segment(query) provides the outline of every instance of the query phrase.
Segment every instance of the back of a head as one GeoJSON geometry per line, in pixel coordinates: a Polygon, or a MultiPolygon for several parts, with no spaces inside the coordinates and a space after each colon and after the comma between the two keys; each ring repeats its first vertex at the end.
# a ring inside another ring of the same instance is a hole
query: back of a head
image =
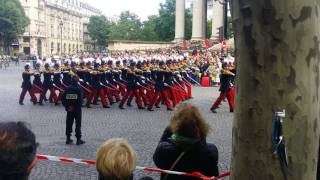
{"type": "Polygon", "coordinates": [[[33,132],[27,128],[25,124],[21,122],[1,122],[0,125],[0,179],[13,180],[24,180],[28,179],[29,174],[31,170],[34,165],[36,154],[37,145],[35,136],[33,132]]]}
{"type": "Polygon", "coordinates": [[[97,163],[96,167],[99,174],[99,180],[110,180],[108,179],[117,180],[127,180],[131,178],[134,170],[135,170],[137,158],[134,150],[131,146],[126,140],[118,138],[114,138],[116,139],[111,139],[102,144],[98,150],[96,158],[97,163]]]}
{"type": "Polygon", "coordinates": [[[173,117],[171,118],[170,127],[174,134],[178,134],[178,135],[190,138],[194,138],[205,139],[208,133],[210,128],[208,124],[202,116],[199,110],[196,106],[188,104],[181,104],[176,111],[173,117]]]}

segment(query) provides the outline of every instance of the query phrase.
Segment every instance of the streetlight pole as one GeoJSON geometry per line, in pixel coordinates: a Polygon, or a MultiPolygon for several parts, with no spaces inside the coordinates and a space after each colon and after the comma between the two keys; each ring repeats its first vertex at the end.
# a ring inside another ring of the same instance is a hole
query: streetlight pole
{"type": "Polygon", "coordinates": [[[62,43],[63,39],[63,36],[62,38],[63,32],[63,22],[61,18],[60,21],[60,28],[61,32],[60,43],[60,59],[62,56],[62,49],[63,43],[62,45],[63,41],[62,43]]]}

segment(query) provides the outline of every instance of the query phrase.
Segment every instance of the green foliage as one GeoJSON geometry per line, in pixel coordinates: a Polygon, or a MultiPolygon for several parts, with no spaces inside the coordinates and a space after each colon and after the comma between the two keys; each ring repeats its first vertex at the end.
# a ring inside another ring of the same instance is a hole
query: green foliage
{"type": "Polygon", "coordinates": [[[88,26],[88,31],[92,39],[97,45],[101,47],[105,47],[106,46],[109,39],[110,29],[109,31],[110,25],[110,24],[106,18],[107,17],[101,16],[91,16],[90,19],[88,26]]]}
{"type": "Polygon", "coordinates": [[[190,40],[192,36],[192,15],[191,11],[192,12],[190,8],[188,9],[186,9],[185,14],[185,38],[186,40],[190,40]]]}
{"type": "Polygon", "coordinates": [[[10,44],[13,40],[17,38],[18,35],[23,33],[28,25],[29,24],[29,20],[27,16],[25,14],[24,10],[19,1],[20,0],[0,0],[0,34],[4,37],[5,43],[4,43],[6,48],[8,48],[10,44]]]}
{"type": "Polygon", "coordinates": [[[233,37],[233,30],[232,21],[232,17],[228,16],[227,19],[227,25],[228,23],[227,32],[227,39],[229,39],[233,37]]]}
{"type": "Polygon", "coordinates": [[[155,30],[156,30],[157,26],[157,22],[159,17],[155,15],[151,16],[149,16],[147,21],[144,22],[143,25],[141,33],[141,40],[148,41],[156,41],[160,40],[160,39],[158,35],[155,30]]]}
{"type": "Polygon", "coordinates": [[[138,16],[135,14],[128,11],[124,11],[123,13],[122,11],[117,22],[113,22],[111,25],[111,30],[110,39],[113,40],[140,40],[142,35],[141,33],[142,25],[142,24],[138,16]]]}
{"type": "Polygon", "coordinates": [[[159,37],[162,41],[171,41],[174,39],[175,33],[175,0],[166,0],[164,4],[161,3],[160,5],[159,14],[159,18],[157,22],[157,27],[155,30],[159,37]]]}
{"type": "Polygon", "coordinates": [[[207,27],[206,38],[209,39],[211,38],[212,30],[212,20],[208,20],[210,21],[207,21],[207,27]]]}
{"type": "MultiPolygon", "coordinates": [[[[170,41],[174,40],[175,34],[175,5],[176,1],[174,0],[166,0],[164,4],[160,4],[159,14],[157,19],[155,20],[156,24],[156,28],[155,31],[158,36],[160,41],[170,41]]],[[[186,9],[185,14],[185,39],[189,40],[190,38],[191,40],[192,32],[192,14],[190,9],[186,9]]]]}
{"type": "MultiPolygon", "coordinates": [[[[88,29],[93,40],[97,41],[98,44],[103,45],[109,40],[132,40],[155,41],[170,41],[174,40],[175,32],[175,0],[166,0],[164,4],[160,4],[159,14],[150,16],[148,18],[146,21],[142,22],[137,15],[129,11],[125,11],[121,12],[118,20],[112,22],[108,22],[104,17],[94,17],[90,19],[90,23],[88,29]],[[103,30],[105,27],[107,30],[103,30]],[[104,41],[100,43],[98,41],[104,41]]],[[[192,33],[192,14],[190,9],[185,10],[185,39],[191,39],[192,33]]],[[[210,28],[207,32],[211,33],[210,28]]],[[[211,23],[210,25],[207,27],[211,27],[211,23]]]]}

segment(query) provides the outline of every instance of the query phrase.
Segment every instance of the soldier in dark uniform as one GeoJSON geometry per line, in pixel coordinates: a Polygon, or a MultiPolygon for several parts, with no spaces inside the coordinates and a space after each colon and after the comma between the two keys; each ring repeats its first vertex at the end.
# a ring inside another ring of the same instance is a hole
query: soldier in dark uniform
{"type": "Polygon", "coordinates": [[[57,63],[55,63],[54,66],[53,77],[53,81],[54,91],[59,91],[59,95],[57,100],[56,98],[55,104],[57,105],[60,103],[57,101],[60,101],[64,92],[64,91],[61,81],[61,74],[60,65],[57,63]]]}
{"type": "Polygon", "coordinates": [[[65,61],[65,62],[61,69],[63,76],[62,81],[62,85],[63,83],[64,88],[66,88],[70,85],[71,81],[70,68],[68,61],[65,61]]]}
{"type": "Polygon", "coordinates": [[[121,71],[123,68],[120,63],[120,61],[116,61],[116,66],[114,72],[113,70],[114,76],[114,78],[118,86],[118,88],[120,92],[121,96],[124,96],[126,91],[126,87],[124,83],[123,81],[122,83],[121,76],[121,71]]]}
{"type": "Polygon", "coordinates": [[[52,97],[54,101],[54,102],[58,102],[58,98],[55,92],[53,85],[52,77],[53,73],[50,69],[50,67],[48,63],[46,63],[45,66],[45,70],[43,72],[44,81],[43,82],[43,92],[40,98],[40,105],[42,105],[44,99],[47,91],[49,90],[50,92],[50,97],[52,97]]]}
{"type": "Polygon", "coordinates": [[[139,109],[144,109],[143,105],[142,107],[142,102],[141,97],[139,94],[136,80],[137,80],[135,72],[135,65],[137,65],[133,62],[131,62],[130,65],[130,69],[127,70],[127,91],[125,95],[122,99],[119,105],[120,110],[121,109],[124,109],[123,105],[127,102],[128,98],[129,98],[132,96],[134,96],[136,98],[136,102],[138,106],[139,109]]]}
{"type": "Polygon", "coordinates": [[[39,97],[39,101],[42,93],[43,95],[43,91],[41,77],[41,73],[42,73],[40,69],[40,63],[36,63],[35,65],[35,69],[33,73],[34,78],[33,83],[32,90],[34,94],[38,94],[36,93],[40,94],[39,97]]]}
{"type": "Polygon", "coordinates": [[[234,98],[232,97],[231,90],[231,82],[232,78],[234,75],[234,73],[230,72],[230,70],[228,68],[226,63],[223,63],[222,67],[223,69],[220,76],[220,87],[219,92],[220,90],[220,94],[219,96],[212,106],[210,110],[214,113],[217,113],[216,110],[219,106],[222,100],[223,101],[226,97],[227,99],[229,104],[230,112],[233,112],[234,108],[234,98]]]}
{"type": "Polygon", "coordinates": [[[65,108],[67,112],[66,123],[66,138],[67,136],[66,144],[70,144],[74,141],[71,138],[73,123],[75,119],[75,135],[77,139],[76,145],[80,145],[85,143],[86,142],[81,139],[82,134],[81,133],[81,123],[82,113],[81,106],[82,108],[83,95],[81,87],[78,85],[79,81],[79,77],[78,76],[74,74],[71,78],[71,82],[70,86],[67,87],[62,98],[62,103],[65,108]]]}
{"type": "Polygon", "coordinates": [[[106,77],[107,82],[108,81],[110,87],[111,85],[112,89],[110,89],[111,96],[112,98],[110,100],[110,104],[111,104],[115,103],[113,99],[113,97],[115,97],[115,101],[118,102],[120,101],[120,92],[117,86],[117,83],[115,81],[113,71],[113,61],[109,61],[107,62],[109,70],[110,71],[106,71],[105,73],[106,77]]]}
{"type": "Polygon", "coordinates": [[[37,103],[37,101],[36,97],[33,92],[32,89],[31,79],[31,75],[34,73],[30,72],[30,65],[28,64],[24,66],[25,70],[22,75],[23,81],[21,86],[22,90],[21,95],[20,93],[19,103],[20,105],[24,105],[23,102],[25,96],[27,92],[28,92],[31,97],[31,101],[35,104],[37,103]]]}
{"type": "Polygon", "coordinates": [[[162,60],[160,63],[159,61],[159,68],[157,69],[155,69],[155,75],[156,77],[155,82],[156,80],[155,89],[155,93],[152,100],[149,105],[148,109],[149,111],[153,111],[153,109],[152,109],[155,104],[158,109],[158,102],[160,102],[163,98],[164,100],[168,111],[172,111],[171,105],[169,99],[167,92],[165,88],[169,86],[165,82],[165,72],[166,74],[165,68],[165,64],[162,60]]]}
{"type": "Polygon", "coordinates": [[[99,97],[100,97],[102,104],[103,108],[110,108],[106,100],[104,89],[104,87],[102,83],[101,82],[101,75],[102,73],[100,71],[99,64],[97,63],[94,64],[94,68],[91,72],[91,87],[93,88],[92,95],[94,97],[93,104],[95,104],[96,106],[99,97]]]}

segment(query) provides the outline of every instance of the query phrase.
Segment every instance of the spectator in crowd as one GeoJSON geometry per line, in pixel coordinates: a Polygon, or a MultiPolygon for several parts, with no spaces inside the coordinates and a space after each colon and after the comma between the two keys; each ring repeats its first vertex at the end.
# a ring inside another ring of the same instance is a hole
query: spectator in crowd
{"type": "Polygon", "coordinates": [[[23,122],[1,122],[0,125],[0,180],[28,180],[29,175],[36,163],[36,155],[37,145],[35,136],[33,132],[27,128],[23,122]]]}
{"type": "MultiPolygon", "coordinates": [[[[186,104],[182,104],[177,110],[171,120],[169,127],[166,128],[162,136],[154,154],[153,157],[154,162],[158,168],[176,171],[189,172],[197,171],[207,176],[216,176],[219,174],[218,169],[218,151],[216,146],[205,141],[210,128],[209,126],[200,113],[199,109],[192,105],[186,104]]],[[[173,175],[161,174],[161,180],[192,180],[196,178],[173,175]]]]}
{"type": "MultiPolygon", "coordinates": [[[[119,138],[115,138],[107,141],[102,145],[100,147],[97,152],[96,159],[96,166],[99,176],[99,180],[133,180],[133,171],[135,170],[137,161],[137,157],[136,153],[130,144],[126,140],[119,138]]],[[[152,178],[145,177],[139,180],[152,180],[152,178]]]]}

